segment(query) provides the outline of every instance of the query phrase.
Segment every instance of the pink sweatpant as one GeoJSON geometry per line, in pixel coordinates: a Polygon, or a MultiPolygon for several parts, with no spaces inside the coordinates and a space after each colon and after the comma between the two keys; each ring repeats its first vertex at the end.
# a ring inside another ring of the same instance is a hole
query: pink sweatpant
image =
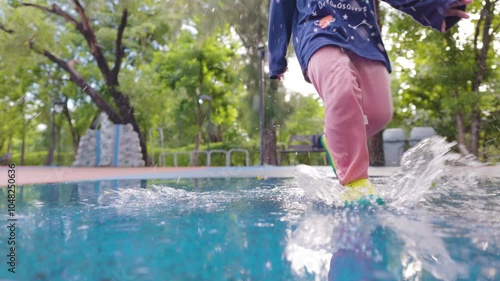
{"type": "Polygon", "coordinates": [[[325,110],[325,119],[324,132],[328,142],[328,146],[336,165],[337,176],[341,184],[347,184],[357,179],[368,178],[369,156],[367,144],[367,139],[383,129],[392,118],[393,111],[390,84],[389,73],[382,62],[366,59],[346,50],[333,46],[325,46],[318,50],[310,59],[307,72],[308,76],[324,102],[325,110]]]}

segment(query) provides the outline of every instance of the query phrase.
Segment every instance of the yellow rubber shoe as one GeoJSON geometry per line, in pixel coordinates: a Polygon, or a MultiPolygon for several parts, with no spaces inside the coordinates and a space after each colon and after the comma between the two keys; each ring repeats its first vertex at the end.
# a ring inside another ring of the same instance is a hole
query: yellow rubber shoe
{"type": "Polygon", "coordinates": [[[365,178],[363,179],[359,179],[352,182],[344,185],[344,186],[348,187],[344,195],[346,201],[356,201],[362,198],[363,197],[369,197],[369,196],[374,194],[374,191],[373,186],[369,180],[365,178]]]}
{"type": "MultiPolygon", "coordinates": [[[[374,189],[372,183],[366,178],[362,178],[364,179],[359,179],[344,185],[347,189],[343,195],[345,201],[348,204],[352,202],[356,202],[364,204],[368,204],[369,200],[363,200],[366,199],[373,199],[374,195],[374,189]],[[364,202],[358,202],[362,200],[364,202]]],[[[329,163],[338,179],[338,176],[336,170],[337,168],[334,160],[329,150],[327,142],[325,135],[322,135],[320,139],[321,143],[325,150],[328,157],[329,163]]],[[[382,205],[385,203],[381,198],[377,197],[375,201],[378,205],[382,205]]]]}
{"type": "Polygon", "coordinates": [[[352,205],[363,206],[370,206],[374,204],[379,205],[383,205],[385,204],[384,200],[380,197],[376,196],[374,190],[373,186],[369,180],[365,178],[366,179],[362,179],[356,180],[344,186],[348,187],[343,196],[345,201],[346,206],[352,205]]]}

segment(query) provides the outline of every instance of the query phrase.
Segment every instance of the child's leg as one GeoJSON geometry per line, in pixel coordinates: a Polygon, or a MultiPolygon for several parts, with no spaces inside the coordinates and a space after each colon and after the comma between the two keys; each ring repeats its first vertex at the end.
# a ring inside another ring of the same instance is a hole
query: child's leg
{"type": "Polygon", "coordinates": [[[327,46],[318,50],[309,61],[308,70],[308,76],[323,100],[325,107],[325,121],[324,130],[330,151],[336,165],[337,175],[341,184],[346,184],[358,179],[367,178],[369,161],[364,115],[362,108],[362,91],[357,81],[356,70],[348,54],[336,46],[327,46]]]}
{"type": "Polygon", "coordinates": [[[359,85],[363,93],[361,105],[363,111],[367,118],[368,123],[366,126],[366,131],[367,137],[371,137],[384,128],[389,123],[392,118],[393,110],[389,74],[383,63],[371,60],[352,54],[351,55],[351,59],[356,69],[359,85]]]}

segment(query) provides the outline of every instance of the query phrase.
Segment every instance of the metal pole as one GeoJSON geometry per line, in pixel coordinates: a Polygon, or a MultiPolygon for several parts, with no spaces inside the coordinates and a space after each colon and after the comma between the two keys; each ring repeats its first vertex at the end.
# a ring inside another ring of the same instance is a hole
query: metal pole
{"type": "Polygon", "coordinates": [[[264,104],[264,87],[263,66],[263,62],[265,54],[265,47],[263,46],[258,46],[259,60],[259,82],[260,98],[259,115],[259,119],[260,141],[261,141],[260,148],[260,161],[261,165],[264,165],[264,150],[265,146],[264,141],[264,123],[265,119],[264,104]]]}
{"type": "Polygon", "coordinates": [[[211,100],[209,100],[208,103],[209,103],[208,116],[208,124],[207,129],[208,133],[207,142],[207,151],[210,151],[210,144],[211,122],[211,100]]]}
{"type": "Polygon", "coordinates": [[[51,119],[52,117],[51,124],[51,139],[49,155],[48,164],[50,166],[54,165],[53,164],[54,157],[55,141],[55,103],[53,103],[52,105],[51,112],[52,110],[51,119]]]}
{"type": "Polygon", "coordinates": [[[55,116],[56,106],[63,105],[66,103],[59,100],[57,101],[53,101],[52,106],[52,113],[51,136],[51,140],[49,156],[49,161],[48,165],[52,166],[54,162],[55,154],[55,133],[56,135],[55,128],[55,116]]]}
{"type": "Polygon", "coordinates": [[[211,123],[211,107],[212,97],[208,95],[204,94],[203,94],[199,96],[198,103],[201,105],[203,103],[203,99],[204,100],[208,101],[208,112],[207,116],[208,120],[207,129],[207,151],[211,150],[210,149],[210,141],[211,123]]]}

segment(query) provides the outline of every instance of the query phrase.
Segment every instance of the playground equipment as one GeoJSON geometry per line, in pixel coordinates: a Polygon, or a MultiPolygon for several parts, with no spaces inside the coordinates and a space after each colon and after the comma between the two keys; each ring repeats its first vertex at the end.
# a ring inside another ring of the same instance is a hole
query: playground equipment
{"type": "Polygon", "coordinates": [[[133,130],[132,124],[121,125],[117,124],[113,124],[105,113],[101,113],[99,118],[100,122],[100,128],[96,130],[88,129],[80,141],[76,159],[72,166],[84,166],[88,167],[92,166],[107,167],[139,167],[146,166],[142,156],[138,133],[133,130]]]}

